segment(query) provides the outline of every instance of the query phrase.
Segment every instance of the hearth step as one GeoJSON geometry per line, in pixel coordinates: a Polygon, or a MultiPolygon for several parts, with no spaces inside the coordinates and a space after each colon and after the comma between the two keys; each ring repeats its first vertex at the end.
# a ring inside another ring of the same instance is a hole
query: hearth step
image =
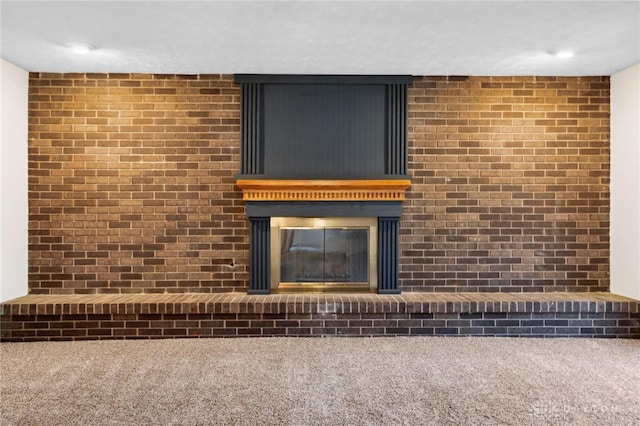
{"type": "Polygon", "coordinates": [[[0,304],[2,319],[2,341],[16,341],[188,337],[249,336],[372,336],[439,335],[532,336],[557,337],[623,337],[640,338],[640,301],[602,292],[598,293],[405,293],[398,295],[356,294],[309,294],[249,295],[242,293],[109,294],[101,295],[30,295],[0,304]]]}

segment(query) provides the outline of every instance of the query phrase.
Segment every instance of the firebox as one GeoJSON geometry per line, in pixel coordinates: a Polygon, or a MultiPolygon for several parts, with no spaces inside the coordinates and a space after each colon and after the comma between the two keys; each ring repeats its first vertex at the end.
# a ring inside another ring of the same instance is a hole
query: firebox
{"type": "Polygon", "coordinates": [[[377,218],[307,218],[273,217],[270,222],[271,232],[271,293],[375,292],[377,288],[377,218]]]}

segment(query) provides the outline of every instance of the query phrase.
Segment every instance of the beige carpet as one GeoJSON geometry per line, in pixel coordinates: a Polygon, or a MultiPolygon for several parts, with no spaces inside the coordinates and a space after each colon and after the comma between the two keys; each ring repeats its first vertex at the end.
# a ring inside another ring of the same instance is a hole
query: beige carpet
{"type": "Polygon", "coordinates": [[[515,424],[640,425],[640,340],[471,338],[415,337],[407,338],[280,338],[78,342],[60,343],[0,343],[1,366],[1,425],[366,425],[515,424]]]}

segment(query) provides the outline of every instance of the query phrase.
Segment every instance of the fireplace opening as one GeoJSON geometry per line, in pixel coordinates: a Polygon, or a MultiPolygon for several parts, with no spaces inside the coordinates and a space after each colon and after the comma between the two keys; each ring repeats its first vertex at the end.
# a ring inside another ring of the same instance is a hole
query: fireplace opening
{"type": "Polygon", "coordinates": [[[375,292],[377,288],[377,218],[309,218],[271,217],[271,291],[275,293],[375,292]]]}

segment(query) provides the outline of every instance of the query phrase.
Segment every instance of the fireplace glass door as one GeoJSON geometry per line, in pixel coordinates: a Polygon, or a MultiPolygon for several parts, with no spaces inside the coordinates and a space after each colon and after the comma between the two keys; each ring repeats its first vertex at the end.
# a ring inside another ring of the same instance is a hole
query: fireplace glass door
{"type": "Polygon", "coordinates": [[[311,292],[370,291],[372,283],[376,283],[375,251],[375,223],[370,218],[358,219],[351,218],[343,219],[318,219],[272,218],[272,263],[272,289],[281,292],[311,292]]]}

